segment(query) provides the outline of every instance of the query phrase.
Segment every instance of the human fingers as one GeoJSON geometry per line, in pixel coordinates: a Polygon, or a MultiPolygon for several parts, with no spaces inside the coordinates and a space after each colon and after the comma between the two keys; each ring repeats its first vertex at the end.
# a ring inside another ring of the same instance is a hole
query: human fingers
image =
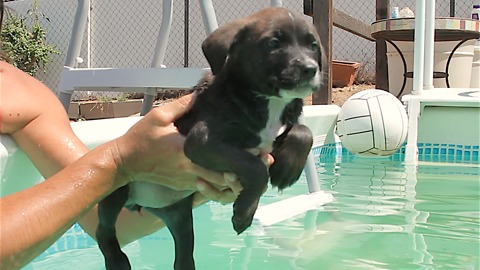
{"type": "MultiPolygon", "coordinates": [[[[224,173],[224,178],[226,183],[232,191],[232,192],[238,196],[238,195],[243,189],[236,175],[232,173],[224,173]]],[[[260,153],[260,158],[264,164],[268,167],[272,165],[274,161],[274,160],[273,156],[267,153],[262,153],[261,155],[260,153]]]]}
{"type": "Polygon", "coordinates": [[[195,192],[194,195],[192,205],[193,208],[197,207],[209,201],[209,198],[208,198],[200,192],[195,192]]]}
{"type": "Polygon", "coordinates": [[[242,190],[243,188],[238,180],[237,176],[235,174],[231,173],[224,173],[224,178],[227,184],[234,194],[238,195],[242,190]]]}
{"type": "Polygon", "coordinates": [[[226,186],[226,182],[222,173],[218,173],[218,172],[206,169],[194,163],[191,163],[191,170],[193,174],[200,178],[204,181],[214,185],[221,186],[226,186]]]}
{"type": "Polygon", "coordinates": [[[272,165],[274,162],[274,157],[270,154],[266,153],[262,153],[261,155],[260,153],[260,158],[263,163],[268,167],[272,165]]]}
{"type": "Polygon", "coordinates": [[[221,190],[215,187],[207,182],[202,180],[203,179],[199,179],[197,182],[197,189],[207,200],[211,200],[219,202],[223,204],[232,203],[230,202],[236,201],[235,200],[237,196],[231,189],[225,189],[221,190]]]}

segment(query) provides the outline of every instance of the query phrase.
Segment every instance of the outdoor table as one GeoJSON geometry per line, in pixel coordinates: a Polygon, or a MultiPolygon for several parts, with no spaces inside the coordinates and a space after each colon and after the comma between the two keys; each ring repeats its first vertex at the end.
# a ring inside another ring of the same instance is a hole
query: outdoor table
{"type": "MultiPolygon", "coordinates": [[[[435,42],[450,41],[459,41],[457,45],[454,47],[449,56],[446,64],[445,71],[435,71],[433,75],[436,78],[445,78],[447,87],[450,88],[449,77],[449,70],[450,62],[456,50],[467,41],[480,38],[480,22],[477,20],[450,17],[446,18],[435,18],[435,33],[434,38],[435,42]]],[[[402,52],[394,41],[405,41],[414,42],[415,18],[396,18],[394,19],[387,19],[375,21],[372,25],[372,37],[378,40],[384,40],[393,46],[398,53],[403,63],[403,70],[404,70],[402,87],[399,93],[403,93],[406,83],[407,78],[413,78],[413,72],[407,70],[407,66],[405,58],[402,52]]]]}

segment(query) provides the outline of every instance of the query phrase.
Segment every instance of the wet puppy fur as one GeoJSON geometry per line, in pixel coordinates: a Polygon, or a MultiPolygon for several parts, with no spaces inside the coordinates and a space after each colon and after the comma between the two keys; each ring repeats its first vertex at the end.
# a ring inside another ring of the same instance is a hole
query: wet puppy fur
{"type": "MultiPolygon", "coordinates": [[[[202,48],[213,73],[205,76],[194,89],[198,94],[191,110],[175,122],[180,133],[186,136],[184,148],[186,156],[199,165],[218,172],[233,172],[238,178],[243,188],[233,206],[232,228],[239,234],[250,226],[260,198],[267,186],[269,177],[272,185],[280,190],[290,186],[297,181],[303,169],[313,141],[311,133],[308,128],[297,123],[302,110],[303,98],[320,88],[323,54],[318,35],[312,24],[307,22],[301,15],[282,8],[267,8],[248,17],[236,20],[219,28],[204,41],[202,48]],[[258,148],[273,155],[276,161],[268,169],[258,157],[244,150],[258,148]]],[[[130,184],[119,189],[99,203],[99,225],[95,236],[105,259],[106,269],[131,269],[128,258],[121,250],[115,234],[115,224],[119,211],[125,206],[137,210],[142,207],[162,219],[174,237],[175,245],[175,270],[194,269],[193,249],[194,243],[192,211],[193,190],[179,194],[167,188],[147,183],[145,190],[130,184]],[[160,200],[169,200],[164,197],[172,196],[175,203],[166,206],[148,202],[141,203],[147,193],[156,188],[163,189],[160,200]]]]}

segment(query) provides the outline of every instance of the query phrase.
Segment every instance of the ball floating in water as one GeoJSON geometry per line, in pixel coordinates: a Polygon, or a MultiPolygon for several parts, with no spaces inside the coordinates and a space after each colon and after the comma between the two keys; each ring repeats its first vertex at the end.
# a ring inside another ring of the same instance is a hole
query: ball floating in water
{"type": "Polygon", "coordinates": [[[343,146],[350,152],[362,156],[388,156],[394,154],[403,144],[407,136],[408,124],[408,118],[403,104],[393,95],[383,90],[369,89],[357,93],[351,96],[342,106],[337,119],[337,131],[343,146]]]}

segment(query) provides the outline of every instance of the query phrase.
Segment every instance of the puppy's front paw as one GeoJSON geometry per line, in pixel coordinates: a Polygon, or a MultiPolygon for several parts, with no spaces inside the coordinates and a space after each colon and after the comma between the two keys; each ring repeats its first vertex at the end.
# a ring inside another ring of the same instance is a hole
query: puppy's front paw
{"type": "Polygon", "coordinates": [[[251,226],[254,215],[256,210],[258,206],[259,199],[257,199],[251,203],[247,203],[250,202],[239,197],[233,206],[234,212],[232,219],[233,227],[237,234],[241,234],[244,231],[251,226]]]}
{"type": "Polygon", "coordinates": [[[232,218],[232,222],[234,230],[236,231],[238,235],[245,231],[247,228],[251,226],[253,219],[253,215],[250,217],[238,217],[234,215],[232,218]]]}
{"type": "Polygon", "coordinates": [[[278,187],[280,190],[290,186],[296,182],[300,176],[304,167],[313,142],[313,137],[311,131],[306,126],[300,125],[294,125],[286,134],[282,134],[275,142],[272,154],[275,161],[272,165],[269,170],[272,185],[278,187]]]}

